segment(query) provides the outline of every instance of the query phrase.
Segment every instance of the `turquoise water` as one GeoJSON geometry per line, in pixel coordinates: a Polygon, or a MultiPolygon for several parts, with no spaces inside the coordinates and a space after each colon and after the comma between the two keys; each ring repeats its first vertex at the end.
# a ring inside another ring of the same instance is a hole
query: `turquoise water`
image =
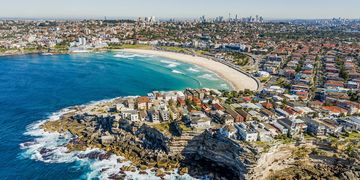
{"type": "Polygon", "coordinates": [[[39,150],[44,143],[51,144],[53,137],[49,136],[36,139],[35,144],[31,148],[20,146],[22,143],[33,142],[36,136],[42,136],[37,127],[37,122],[46,119],[55,112],[67,107],[120,96],[135,95],[143,95],[154,90],[179,90],[189,87],[195,88],[204,87],[223,89],[229,88],[226,83],[214,74],[195,66],[158,57],[121,53],[95,53],[93,54],[53,55],[54,56],[32,55],[0,57],[0,169],[0,179],[75,179],[99,176],[99,172],[95,170],[99,166],[105,166],[95,162],[82,162],[74,160],[72,156],[52,157],[46,160],[39,157],[39,150]]]}

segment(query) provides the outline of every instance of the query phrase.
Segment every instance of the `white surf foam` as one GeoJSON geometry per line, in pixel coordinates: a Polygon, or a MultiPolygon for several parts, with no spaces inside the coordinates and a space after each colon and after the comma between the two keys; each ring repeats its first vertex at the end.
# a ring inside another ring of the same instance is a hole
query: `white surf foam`
{"type": "Polygon", "coordinates": [[[226,84],[221,84],[220,86],[223,88],[228,88],[230,87],[226,84]]]}
{"type": "Polygon", "coordinates": [[[166,64],[168,64],[167,67],[171,67],[172,68],[177,66],[181,64],[179,63],[174,61],[164,60],[159,61],[166,64]]]}
{"type": "Polygon", "coordinates": [[[137,57],[152,57],[148,55],[136,54],[122,53],[117,53],[119,54],[115,54],[114,57],[127,59],[131,59],[137,57]]]}
{"type": "Polygon", "coordinates": [[[189,71],[194,72],[199,72],[201,71],[195,68],[190,67],[191,68],[186,69],[189,71]]]}
{"type": "Polygon", "coordinates": [[[176,70],[172,70],[173,73],[178,74],[185,74],[183,72],[176,70]]]}
{"type": "Polygon", "coordinates": [[[220,80],[217,78],[213,76],[215,75],[209,74],[204,74],[197,77],[201,78],[213,81],[220,80]]]}

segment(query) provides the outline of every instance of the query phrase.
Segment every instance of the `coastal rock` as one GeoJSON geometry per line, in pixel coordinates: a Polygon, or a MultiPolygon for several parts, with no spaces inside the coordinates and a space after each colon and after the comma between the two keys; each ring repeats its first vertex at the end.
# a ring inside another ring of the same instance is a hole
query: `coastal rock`
{"type": "Polygon", "coordinates": [[[178,123],[179,122],[174,122],[176,121],[172,122],[171,122],[169,126],[171,134],[174,136],[180,137],[182,135],[182,131],[178,123]]]}
{"type": "Polygon", "coordinates": [[[189,173],[188,172],[188,168],[186,167],[181,167],[179,170],[179,174],[182,175],[189,173]]]}
{"type": "Polygon", "coordinates": [[[105,159],[110,159],[108,158],[112,155],[110,153],[98,152],[90,152],[92,153],[84,154],[80,154],[76,156],[81,159],[85,158],[94,159],[104,160],[105,159]]]}
{"type": "Polygon", "coordinates": [[[190,167],[189,174],[194,176],[194,177],[207,175],[206,173],[212,172],[217,174],[216,177],[225,177],[229,179],[246,179],[246,174],[251,166],[250,163],[254,162],[254,154],[239,145],[238,143],[234,142],[228,138],[216,134],[212,134],[210,131],[206,131],[201,134],[193,138],[188,144],[182,152],[185,157],[184,163],[190,167]],[[244,162],[246,158],[249,162],[244,162]],[[198,172],[202,172],[204,174],[198,174],[198,172]]]}
{"type": "Polygon", "coordinates": [[[158,130],[154,128],[149,127],[149,126],[144,124],[137,130],[136,135],[139,136],[143,137],[142,142],[143,140],[143,147],[154,150],[158,150],[166,152],[169,152],[169,148],[167,144],[169,140],[169,138],[167,137],[162,133],[158,130]]]}
{"type": "Polygon", "coordinates": [[[156,176],[161,177],[165,176],[166,175],[164,171],[161,169],[157,169],[156,174],[156,176]]]}

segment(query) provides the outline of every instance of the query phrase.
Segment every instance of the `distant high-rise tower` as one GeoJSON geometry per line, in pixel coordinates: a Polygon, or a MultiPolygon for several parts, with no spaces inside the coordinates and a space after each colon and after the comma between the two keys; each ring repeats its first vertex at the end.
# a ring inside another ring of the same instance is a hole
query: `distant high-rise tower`
{"type": "Polygon", "coordinates": [[[203,23],[207,22],[206,21],[206,19],[204,15],[200,17],[200,21],[203,23]]]}

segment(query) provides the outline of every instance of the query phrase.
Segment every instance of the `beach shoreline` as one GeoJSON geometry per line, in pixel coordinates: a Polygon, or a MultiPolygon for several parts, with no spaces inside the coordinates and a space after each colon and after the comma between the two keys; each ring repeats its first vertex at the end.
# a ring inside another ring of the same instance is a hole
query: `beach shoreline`
{"type": "MultiPolygon", "coordinates": [[[[196,65],[200,67],[204,68],[213,72],[225,81],[232,87],[230,88],[237,91],[247,89],[254,91],[259,90],[259,85],[257,81],[252,77],[245,73],[238,71],[219,62],[217,62],[208,58],[172,52],[156,50],[138,49],[113,49],[109,50],[109,49],[99,50],[99,52],[104,52],[108,51],[113,52],[124,52],[141,54],[152,55],[165,58],[176,60],[185,63],[196,65]]],[[[20,53],[4,54],[0,54],[0,57],[8,56],[12,56],[34,54],[42,54],[42,52],[34,52],[30,53],[20,53]]],[[[75,52],[69,52],[65,53],[54,53],[54,55],[59,54],[78,54],[75,52]]],[[[90,53],[95,51],[89,51],[90,53]]]]}
{"type": "Polygon", "coordinates": [[[193,64],[209,70],[213,72],[226,81],[231,85],[233,90],[242,90],[247,89],[255,91],[258,89],[258,85],[256,81],[251,77],[245,74],[223,64],[207,58],[197,56],[193,56],[179,53],[163,51],[155,50],[131,49],[120,49],[113,52],[122,52],[142,54],[152,55],[166,58],[171,59],[190,64],[193,64]]]}

